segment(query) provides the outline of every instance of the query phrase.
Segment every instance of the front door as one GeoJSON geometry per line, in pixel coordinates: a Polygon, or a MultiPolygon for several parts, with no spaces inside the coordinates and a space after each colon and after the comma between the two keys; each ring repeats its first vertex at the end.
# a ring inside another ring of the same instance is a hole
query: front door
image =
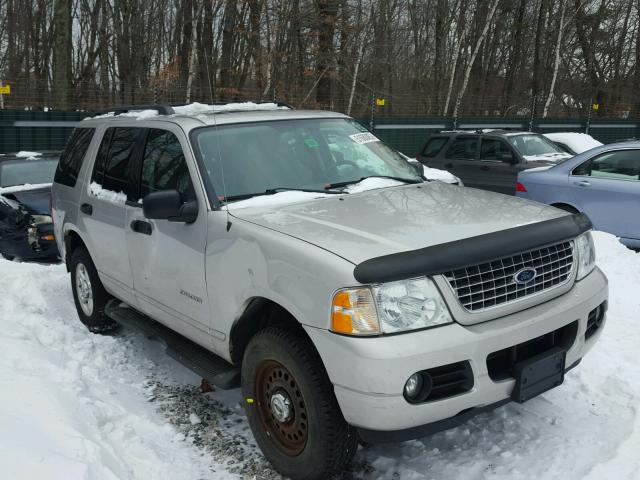
{"type": "Polygon", "coordinates": [[[180,129],[147,129],[143,155],[136,171],[138,191],[138,198],[143,199],[149,193],[166,190],[177,190],[185,201],[198,200],[199,212],[197,220],[191,224],[171,222],[167,220],[149,220],[144,217],[142,203],[129,201],[127,215],[127,241],[136,295],[141,309],[146,313],[196,341],[204,343],[203,333],[209,334],[210,320],[205,274],[205,252],[207,233],[207,210],[203,192],[194,188],[195,166],[191,158],[185,158],[186,142],[180,129]]]}
{"type": "Polygon", "coordinates": [[[503,141],[499,139],[489,138],[483,138],[481,142],[479,167],[482,186],[488,190],[511,195],[515,195],[515,191],[518,171],[517,158],[509,146],[503,141]]]}
{"type": "Polygon", "coordinates": [[[604,153],[585,162],[574,169],[569,178],[571,190],[577,206],[587,214],[597,229],[625,238],[640,239],[640,150],[621,150],[604,153]]]}

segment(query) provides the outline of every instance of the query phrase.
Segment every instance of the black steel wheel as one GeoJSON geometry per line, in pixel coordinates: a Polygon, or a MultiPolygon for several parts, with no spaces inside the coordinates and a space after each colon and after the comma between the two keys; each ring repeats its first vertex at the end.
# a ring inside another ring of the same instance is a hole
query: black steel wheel
{"type": "Polygon", "coordinates": [[[357,432],[344,420],[335,396],[333,388],[320,358],[311,342],[302,332],[284,327],[269,327],[254,336],[245,350],[242,367],[242,388],[248,420],[257,442],[266,457],[281,474],[294,480],[323,480],[348,467],[357,448],[358,440],[357,432]]]}

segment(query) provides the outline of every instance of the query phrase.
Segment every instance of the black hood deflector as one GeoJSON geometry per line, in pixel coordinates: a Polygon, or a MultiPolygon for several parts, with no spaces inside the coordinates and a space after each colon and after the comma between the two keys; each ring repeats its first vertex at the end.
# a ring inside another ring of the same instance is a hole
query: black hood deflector
{"type": "Polygon", "coordinates": [[[491,261],[548,245],[572,239],[592,228],[591,222],[586,215],[581,213],[539,222],[415,250],[382,256],[367,260],[357,265],[354,270],[354,278],[362,284],[386,282],[428,275],[434,275],[457,269],[491,261]]]}

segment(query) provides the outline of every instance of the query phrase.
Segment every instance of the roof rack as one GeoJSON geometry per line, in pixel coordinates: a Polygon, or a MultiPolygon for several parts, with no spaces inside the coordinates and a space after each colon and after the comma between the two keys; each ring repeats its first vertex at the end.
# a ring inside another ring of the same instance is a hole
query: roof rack
{"type": "Polygon", "coordinates": [[[115,109],[108,111],[114,113],[114,115],[117,115],[134,111],[150,110],[154,110],[163,115],[171,115],[175,113],[171,105],[161,104],[151,104],[149,105],[142,105],[120,106],[113,108],[115,109]]]}

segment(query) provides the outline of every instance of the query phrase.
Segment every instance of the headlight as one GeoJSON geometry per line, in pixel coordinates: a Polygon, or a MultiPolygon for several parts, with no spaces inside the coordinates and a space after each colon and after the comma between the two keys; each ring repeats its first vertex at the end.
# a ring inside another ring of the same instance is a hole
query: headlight
{"type": "Polygon", "coordinates": [[[587,232],[576,238],[575,243],[578,266],[577,275],[577,281],[582,279],[592,272],[595,266],[595,249],[592,237],[591,232],[587,232]]]}
{"type": "Polygon", "coordinates": [[[367,287],[341,290],[334,296],[332,316],[332,331],[353,335],[373,335],[383,333],[393,333],[426,328],[448,324],[453,322],[445,303],[435,285],[430,279],[422,278],[395,282],[367,287]]]}

